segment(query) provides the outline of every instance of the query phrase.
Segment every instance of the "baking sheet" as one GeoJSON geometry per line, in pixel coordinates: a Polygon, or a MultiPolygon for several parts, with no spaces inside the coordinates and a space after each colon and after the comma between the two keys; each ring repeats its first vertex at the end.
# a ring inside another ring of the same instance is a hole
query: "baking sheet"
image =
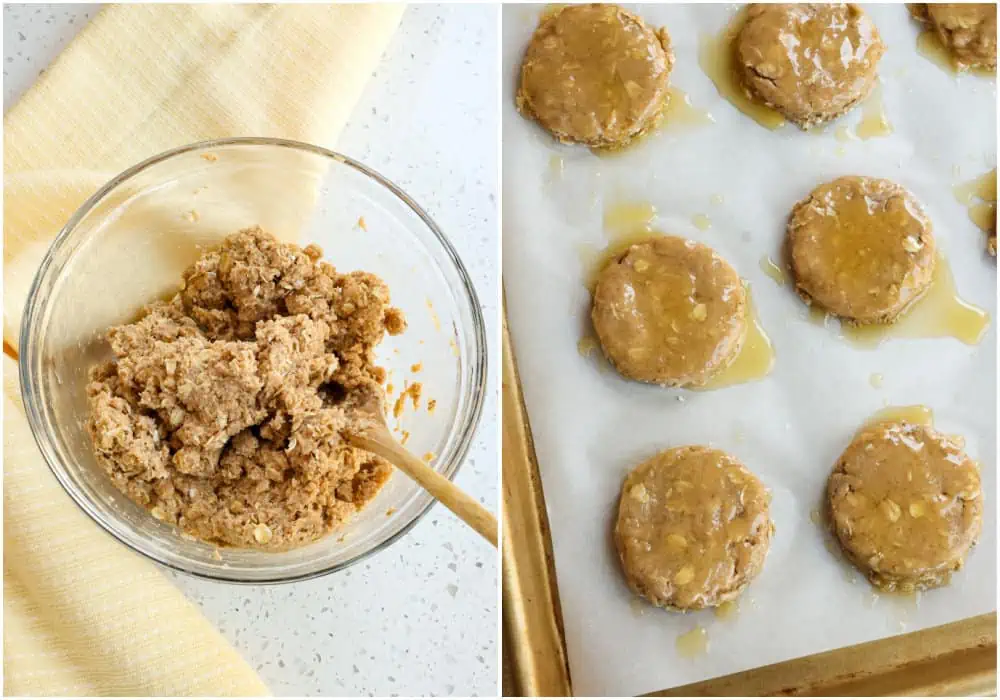
{"type": "Polygon", "coordinates": [[[874,350],[859,349],[809,320],[802,302],[759,268],[762,256],[778,257],[787,211],[818,183],[849,173],[886,177],[910,189],[924,205],[962,297],[996,315],[996,266],[983,252],[984,235],[970,220],[951,188],[996,166],[996,87],[993,79],[948,74],[916,52],[917,28],[902,5],[866,5],[888,48],[879,66],[883,102],[894,132],[887,137],[841,142],[836,126],[854,127],[862,116],[857,109],[821,133],[803,133],[791,126],[769,132],[725,102],[698,64],[698,37],[719,32],[738,8],[733,5],[640,5],[632,9],[671,33],[676,59],[671,81],[714,118],[714,123],[685,130],[664,129],[621,155],[599,157],[582,148],[561,146],[515,112],[513,101],[519,59],[544,6],[505,6],[503,17],[503,258],[508,317],[547,503],[574,692],[578,695],[639,694],[953,621],[996,609],[996,334],[993,324],[980,344],[971,347],[953,339],[892,339],[874,350]],[[767,379],[709,392],[668,390],[624,381],[598,357],[581,356],[576,344],[589,331],[586,250],[607,245],[601,222],[606,205],[648,200],[659,212],[655,228],[710,244],[749,281],[761,321],[774,343],[777,363],[767,379]],[[968,452],[981,463],[986,504],[982,538],[950,586],[913,598],[879,595],[830,549],[828,536],[812,520],[833,463],[862,421],[886,405],[926,404],[934,410],[937,428],[965,435],[968,452]],[[764,570],[743,596],[738,614],[722,620],[709,611],[677,615],[637,603],[623,582],[610,534],[621,481],[629,469],[666,446],[707,443],[736,454],[771,488],[776,535],[764,570]],[[707,629],[709,652],[691,657],[680,654],[676,639],[699,624],[707,629]],[[706,215],[712,227],[702,232],[691,220],[706,215]]]}

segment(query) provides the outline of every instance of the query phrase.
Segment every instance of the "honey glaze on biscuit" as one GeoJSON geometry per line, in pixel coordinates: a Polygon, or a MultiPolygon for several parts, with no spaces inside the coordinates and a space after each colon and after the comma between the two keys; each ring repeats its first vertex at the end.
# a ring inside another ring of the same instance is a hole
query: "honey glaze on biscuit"
{"type": "Polygon", "coordinates": [[[522,61],[516,104],[521,113],[535,120],[561,142],[583,144],[597,150],[622,148],[654,128],[662,117],[667,97],[667,83],[673,60],[668,35],[646,25],[641,18],[615,5],[582,4],[550,8],[543,14],[522,61]]]}
{"type": "Polygon", "coordinates": [[[982,77],[995,77],[995,71],[984,67],[965,65],[956,60],[948,49],[942,42],[933,28],[924,28],[917,38],[917,53],[947,73],[953,75],[971,74],[982,77]]]}
{"type": "Polygon", "coordinates": [[[930,223],[919,204],[908,191],[887,180],[865,177],[842,177],[818,186],[794,207],[787,227],[788,239],[787,253],[795,274],[796,288],[807,298],[840,317],[860,323],[883,323],[894,318],[920,297],[930,283],[935,263],[935,243],[930,223]]]}
{"type": "Polygon", "coordinates": [[[916,591],[946,584],[954,571],[959,569],[978,536],[981,526],[982,497],[978,466],[964,452],[964,439],[934,431],[932,411],[924,405],[888,407],[871,415],[861,426],[838,462],[828,485],[835,534],[849,560],[867,575],[869,581],[883,592],[891,593],[897,613],[913,609],[919,603],[916,591]]]}
{"type": "Polygon", "coordinates": [[[717,36],[702,36],[699,45],[699,63],[703,71],[712,81],[720,95],[740,111],[767,129],[776,130],[785,124],[785,118],[776,110],[752,100],[745,92],[736,70],[735,57],[735,41],[747,18],[747,10],[745,6],[740,9],[727,26],[722,29],[717,36]]]}
{"type": "MultiPolygon", "coordinates": [[[[657,214],[655,206],[648,202],[637,201],[614,204],[606,209],[604,215],[604,228],[610,235],[609,245],[602,251],[588,250],[585,255],[586,282],[588,290],[593,294],[599,274],[609,263],[624,256],[632,246],[666,234],[655,231],[652,226],[657,214]]],[[[771,341],[759,320],[748,283],[744,282],[747,299],[746,322],[741,348],[731,363],[701,386],[689,388],[700,390],[716,389],[757,380],[769,374],[774,365],[775,355],[771,341]]],[[[585,357],[592,353],[596,342],[591,336],[585,336],[578,344],[578,351],[585,357]]]]}

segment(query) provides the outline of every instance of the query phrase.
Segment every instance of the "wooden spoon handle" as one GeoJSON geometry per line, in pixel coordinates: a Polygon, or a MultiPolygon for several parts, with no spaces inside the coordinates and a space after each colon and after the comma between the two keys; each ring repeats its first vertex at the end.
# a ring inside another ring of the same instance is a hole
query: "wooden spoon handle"
{"type": "Polygon", "coordinates": [[[479,503],[459,488],[455,484],[401,446],[385,427],[373,427],[362,433],[346,434],[345,438],[350,444],[384,458],[423,487],[436,499],[490,542],[495,548],[498,544],[498,526],[497,519],[479,503]]]}

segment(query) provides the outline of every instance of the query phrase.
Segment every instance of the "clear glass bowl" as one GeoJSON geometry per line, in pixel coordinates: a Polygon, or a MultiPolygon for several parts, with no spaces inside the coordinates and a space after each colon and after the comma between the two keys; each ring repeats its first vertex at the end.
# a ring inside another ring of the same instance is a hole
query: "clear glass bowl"
{"type": "Polygon", "coordinates": [[[143,304],[173,294],[184,270],[207,247],[240,228],[255,225],[301,245],[316,242],[339,271],[364,270],[382,276],[409,323],[405,334],[384,339],[377,353],[398,396],[406,380],[423,382],[425,399],[436,400],[435,411],[407,409],[389,425],[410,433],[406,446],[418,455],[434,453],[434,467],[449,478],[455,475],[473,439],[486,389],[486,338],[480,307],[469,277],[453,247],[431,218],[398,187],[358,162],[319,147],[285,140],[250,138],[192,144],[157,156],[129,169],[104,186],[76,212],[48,250],[30,291],[21,328],[20,373],[28,419],[45,460],[73,500],[98,524],[127,546],[168,567],[213,579],[251,583],[296,581],[345,568],[399,538],[429,509],[433,499],[404,475],[395,472],[377,497],[342,529],[311,545],[281,553],[215,547],[193,539],[160,522],[118,492],[97,463],[85,428],[87,371],[93,365],[111,355],[103,334],[109,326],[129,321],[143,304]]]}

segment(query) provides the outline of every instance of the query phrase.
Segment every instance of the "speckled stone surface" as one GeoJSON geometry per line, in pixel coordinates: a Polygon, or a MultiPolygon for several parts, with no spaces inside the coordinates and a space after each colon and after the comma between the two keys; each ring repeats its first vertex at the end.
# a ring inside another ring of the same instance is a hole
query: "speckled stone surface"
{"type": "MultiPolygon", "coordinates": [[[[437,506],[405,537],[385,551],[341,573],[308,582],[272,587],[245,587],[205,582],[178,574],[168,574],[259,672],[276,695],[436,695],[497,695],[499,682],[498,559],[496,552],[441,507],[437,506]]],[[[472,276],[485,312],[490,349],[490,386],[498,387],[498,344],[499,251],[497,202],[498,174],[497,7],[481,5],[409,6],[401,25],[338,144],[339,149],[377,169],[413,196],[450,236],[472,276]]],[[[4,110],[10,106],[98,9],[95,5],[4,5],[4,110]]],[[[457,478],[459,485],[498,512],[498,466],[497,389],[487,399],[476,442],[457,478]]]]}

